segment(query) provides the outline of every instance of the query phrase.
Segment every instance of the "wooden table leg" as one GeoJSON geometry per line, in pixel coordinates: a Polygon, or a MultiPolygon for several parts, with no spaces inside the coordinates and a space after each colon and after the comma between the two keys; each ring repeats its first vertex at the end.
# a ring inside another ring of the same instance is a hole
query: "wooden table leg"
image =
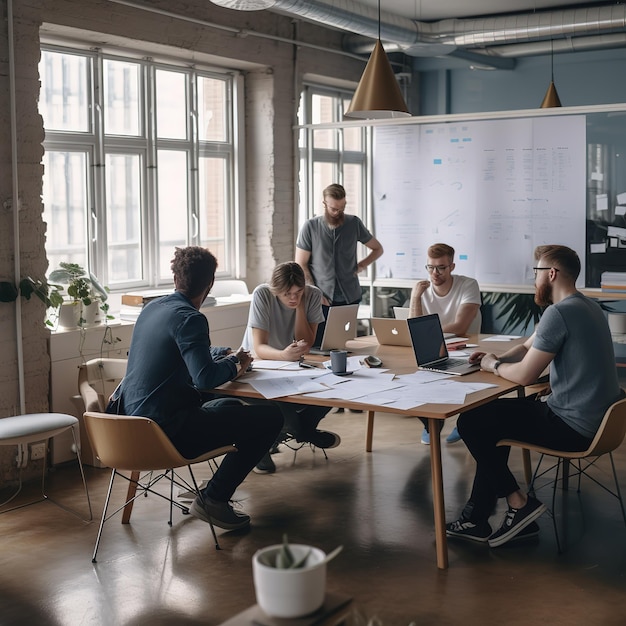
{"type": "Polygon", "coordinates": [[[439,569],[448,569],[448,558],[447,539],[445,529],[445,508],[443,488],[442,470],[441,447],[440,435],[441,429],[441,420],[429,418],[428,423],[430,435],[430,448],[434,519],[436,546],[437,565],[439,569]]]}
{"type": "Polygon", "coordinates": [[[375,411],[367,411],[367,422],[366,445],[366,452],[371,452],[372,450],[373,437],[374,423],[375,411]]]}
{"type": "Polygon", "coordinates": [[[121,524],[129,524],[132,511],[134,503],[133,499],[136,493],[137,487],[137,482],[140,476],[140,471],[132,471],[126,497],[128,503],[126,505],[123,510],[121,524]]]}

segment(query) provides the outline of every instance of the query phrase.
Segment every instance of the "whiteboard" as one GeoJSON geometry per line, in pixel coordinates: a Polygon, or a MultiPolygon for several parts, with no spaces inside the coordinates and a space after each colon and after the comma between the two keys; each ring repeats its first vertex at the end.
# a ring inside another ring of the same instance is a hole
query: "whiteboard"
{"type": "Polygon", "coordinates": [[[455,248],[456,273],[474,277],[482,284],[524,285],[533,284],[534,247],[543,244],[565,244],[578,252],[583,268],[578,283],[584,287],[586,196],[586,124],[584,115],[374,127],[373,176],[373,202],[376,236],[384,247],[384,254],[377,262],[377,278],[416,279],[425,276],[426,250],[432,243],[443,242],[455,248]]]}

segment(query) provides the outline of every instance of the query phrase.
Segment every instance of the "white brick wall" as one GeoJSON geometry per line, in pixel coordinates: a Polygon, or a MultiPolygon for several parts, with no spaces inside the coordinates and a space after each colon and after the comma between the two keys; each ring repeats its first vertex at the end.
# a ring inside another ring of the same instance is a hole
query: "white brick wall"
{"type": "MultiPolygon", "coordinates": [[[[157,53],[159,46],[170,46],[181,50],[191,62],[198,54],[215,56],[234,67],[245,69],[252,63],[264,68],[251,71],[246,78],[246,100],[247,283],[251,288],[268,278],[275,264],[293,258],[296,235],[294,221],[296,202],[294,183],[298,162],[294,159],[293,130],[297,100],[294,87],[306,72],[357,81],[364,65],[356,60],[299,47],[295,63],[293,45],[252,37],[239,37],[230,32],[150,13],[100,0],[21,0],[13,2],[15,41],[19,188],[23,207],[20,216],[20,257],[23,275],[43,276],[47,269],[41,199],[43,127],[37,108],[38,91],[39,31],[41,24],[47,32],[61,27],[74,29],[75,38],[91,37],[94,42],[122,43],[153,46],[157,53]]],[[[5,23],[0,33],[0,280],[12,280],[14,252],[12,215],[1,206],[12,194],[9,112],[8,47],[5,23]]],[[[24,330],[26,409],[31,412],[47,410],[49,361],[46,341],[48,332],[44,325],[44,308],[38,300],[22,301],[22,322],[24,330]]],[[[149,4],[166,11],[232,27],[290,37],[292,32],[291,19],[267,12],[240,12],[223,9],[204,0],[162,1],[149,4]]],[[[18,376],[16,361],[15,305],[0,302],[0,417],[11,416],[19,405],[18,376]]],[[[299,39],[339,49],[342,34],[309,24],[301,24],[299,39]]],[[[14,479],[13,450],[0,448],[0,485],[14,479]]],[[[0,0],[2,15],[6,17],[6,0],[0,0]]]]}

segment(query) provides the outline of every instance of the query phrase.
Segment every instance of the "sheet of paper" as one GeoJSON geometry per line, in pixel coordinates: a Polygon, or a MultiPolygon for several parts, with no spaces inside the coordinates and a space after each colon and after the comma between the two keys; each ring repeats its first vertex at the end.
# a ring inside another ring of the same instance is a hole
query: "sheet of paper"
{"type": "Polygon", "coordinates": [[[318,397],[321,398],[333,398],[347,400],[353,400],[374,394],[381,394],[397,388],[402,387],[402,383],[394,382],[380,381],[374,382],[368,379],[359,380],[353,379],[345,379],[344,383],[336,385],[329,389],[308,394],[312,398],[318,397]]]}
{"type": "Polygon", "coordinates": [[[395,378],[404,384],[420,384],[429,383],[433,381],[449,378],[452,375],[439,372],[434,372],[419,370],[414,373],[399,375],[395,378]]]}
{"type": "Polygon", "coordinates": [[[251,386],[264,397],[269,399],[321,390],[327,388],[320,383],[310,378],[302,377],[282,377],[280,378],[258,379],[250,381],[251,386]]]}
{"type": "Polygon", "coordinates": [[[596,197],[596,207],[597,211],[608,211],[608,198],[607,194],[597,194],[596,197]]]}
{"type": "Polygon", "coordinates": [[[591,243],[590,246],[590,253],[593,254],[601,254],[606,252],[606,242],[602,242],[598,243],[591,243]]]}
{"type": "Polygon", "coordinates": [[[615,206],[615,215],[618,216],[622,216],[626,214],[626,205],[620,204],[619,204],[615,206]]]}
{"type": "Polygon", "coordinates": [[[496,342],[511,341],[522,337],[518,335],[494,335],[481,340],[484,342],[496,342]]]}
{"type": "Polygon", "coordinates": [[[621,192],[616,195],[617,203],[621,205],[626,205],[626,192],[621,192]]]}
{"type": "Polygon", "coordinates": [[[255,358],[252,364],[253,370],[257,369],[278,370],[276,369],[294,370],[298,370],[299,368],[298,362],[289,361],[269,360],[257,359],[255,358]]]}

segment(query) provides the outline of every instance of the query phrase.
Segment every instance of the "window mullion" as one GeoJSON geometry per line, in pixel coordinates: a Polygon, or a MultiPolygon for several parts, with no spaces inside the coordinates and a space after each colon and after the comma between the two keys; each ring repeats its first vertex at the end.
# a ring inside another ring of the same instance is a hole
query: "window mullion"
{"type": "Polygon", "coordinates": [[[105,160],[105,143],[103,113],[104,102],[103,57],[99,49],[92,60],[91,68],[93,73],[91,94],[92,102],[92,125],[94,141],[93,160],[90,172],[91,191],[89,195],[92,204],[87,211],[88,250],[90,270],[105,284],[109,283],[107,252],[107,242],[105,160]]]}

